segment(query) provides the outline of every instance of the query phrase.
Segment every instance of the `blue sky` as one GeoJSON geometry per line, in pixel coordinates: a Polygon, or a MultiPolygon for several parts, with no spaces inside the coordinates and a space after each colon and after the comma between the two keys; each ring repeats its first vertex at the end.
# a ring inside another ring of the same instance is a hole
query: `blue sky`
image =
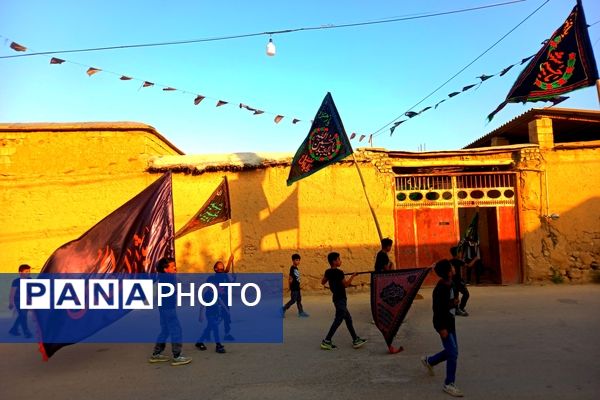
{"type": "MultiPolygon", "coordinates": [[[[264,55],[268,36],[170,46],[54,55],[71,63],[49,65],[50,55],[0,59],[0,122],[53,122],[132,121],[150,124],[186,153],[269,152],[295,152],[310,128],[310,123],[327,91],[331,92],[348,133],[369,135],[399,116],[483,52],[546,1],[530,0],[519,3],[464,13],[383,24],[336,29],[306,31],[273,35],[278,54],[274,57],[264,55]],[[87,65],[153,82],[157,86],[142,89],[139,81],[120,81],[118,76],[104,72],[87,77],[87,65]],[[238,107],[239,102],[268,112],[258,117],[238,107]],[[158,84],[174,87],[191,93],[162,91],[158,84]],[[208,97],[198,106],[193,105],[194,93],[208,97]],[[272,121],[276,113],[286,116],[278,125],[272,121]],[[231,102],[227,106],[215,107],[217,99],[231,102]],[[292,117],[302,120],[292,125],[292,117]]],[[[0,3],[0,56],[19,54],[8,48],[11,40],[23,45],[31,52],[185,40],[358,22],[447,11],[500,3],[505,0],[401,1],[378,0],[364,1],[171,1],[145,0],[89,2],[61,0],[5,0],[0,3]]],[[[389,129],[374,138],[374,146],[395,150],[416,151],[423,143],[428,150],[460,148],[532,107],[544,107],[550,103],[510,104],[487,125],[486,117],[504,98],[523,66],[517,66],[503,77],[496,77],[401,125],[390,138],[389,129]]],[[[575,0],[551,0],[503,41],[415,110],[434,104],[467,85],[479,82],[478,75],[498,73],[505,67],[537,52],[545,39],[562,24],[575,4],[575,0]]],[[[598,109],[598,96],[594,86],[574,92],[559,107],[598,109]]],[[[589,25],[600,20],[600,1],[582,0],[589,25]]],[[[600,23],[588,28],[599,65],[600,23]]],[[[368,145],[353,139],[354,148],[368,145]]]]}

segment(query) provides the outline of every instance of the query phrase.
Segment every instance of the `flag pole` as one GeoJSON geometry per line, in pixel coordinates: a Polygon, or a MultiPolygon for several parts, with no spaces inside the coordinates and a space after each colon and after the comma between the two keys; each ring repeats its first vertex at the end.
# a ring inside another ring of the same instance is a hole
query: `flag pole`
{"type": "Polygon", "coordinates": [[[600,80],[599,78],[596,82],[596,85],[598,98],[599,104],[600,102],[600,80]]]}
{"type": "Polygon", "coordinates": [[[357,170],[362,184],[363,190],[373,218],[375,223],[376,227],[380,240],[384,239],[383,238],[380,226],[375,213],[368,196],[364,179],[361,171],[358,165],[357,161],[355,157],[354,152],[352,152],[352,157],[354,161],[354,164],[357,170]]]}
{"type": "MultiPolygon", "coordinates": [[[[228,222],[229,240],[229,248],[230,258],[232,254],[233,256],[232,247],[232,239],[231,222],[231,218],[229,218],[228,222]]],[[[234,263],[233,261],[231,266],[232,270],[232,274],[234,271],[234,263]]]]}

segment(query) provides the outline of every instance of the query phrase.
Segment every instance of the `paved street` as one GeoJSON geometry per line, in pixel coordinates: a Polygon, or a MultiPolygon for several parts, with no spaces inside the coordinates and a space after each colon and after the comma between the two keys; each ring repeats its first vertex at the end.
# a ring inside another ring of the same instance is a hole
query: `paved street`
{"type": "MultiPolygon", "coordinates": [[[[358,334],[370,340],[362,349],[353,350],[345,325],[341,326],[333,340],[340,347],[333,351],[322,351],[318,347],[332,320],[333,308],[329,295],[304,296],[305,309],[312,317],[305,319],[296,318],[294,306],[284,321],[285,343],[272,345],[232,344],[226,346],[228,354],[216,354],[212,344],[207,352],[199,352],[189,344],[184,345],[184,353],[194,358],[192,364],[179,367],[146,363],[153,345],[79,344],[62,349],[48,363],[42,363],[35,345],[0,344],[0,398],[9,400],[41,398],[48,400],[71,398],[100,399],[242,399],[246,400],[291,399],[365,399],[443,399],[451,397],[441,391],[444,374],[443,366],[436,367],[436,377],[429,377],[419,362],[421,354],[439,351],[441,344],[431,325],[431,288],[421,289],[424,299],[416,300],[399,332],[395,344],[403,344],[405,351],[396,355],[387,354],[383,338],[371,322],[368,293],[359,293],[350,295],[349,305],[358,334]]],[[[471,287],[470,316],[458,319],[459,360],[456,385],[471,399],[596,399],[600,390],[600,312],[600,285],[571,286],[561,285],[471,287]]]]}

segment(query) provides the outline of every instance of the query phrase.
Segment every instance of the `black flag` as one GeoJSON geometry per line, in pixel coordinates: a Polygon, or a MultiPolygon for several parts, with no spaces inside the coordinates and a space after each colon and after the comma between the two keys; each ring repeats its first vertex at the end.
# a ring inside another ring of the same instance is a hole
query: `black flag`
{"type": "Polygon", "coordinates": [[[489,121],[508,103],[545,101],[580,88],[594,85],[598,77],[598,73],[585,19],[583,8],[579,0],[564,23],[558,28],[521,73],[508,94],[505,101],[496,108],[488,117],[489,121]]]}
{"type": "Polygon", "coordinates": [[[382,333],[390,351],[393,352],[392,342],[396,334],[424,280],[431,268],[413,268],[407,269],[379,272],[371,274],[371,307],[373,319],[377,327],[382,333]]]}
{"type": "Polygon", "coordinates": [[[289,175],[287,181],[288,186],[294,182],[306,177],[329,165],[339,161],[353,153],[353,151],[347,136],[342,122],[330,93],[328,91],[313,121],[308,135],[297,151],[293,159],[289,175]]]}
{"type": "MultiPolygon", "coordinates": [[[[171,174],[167,173],[126,203],[103,219],[77,239],[61,246],[48,258],[40,274],[59,274],[68,273],[101,275],[119,273],[130,274],[155,272],[155,265],[161,257],[174,257],[174,236],[171,174]]],[[[72,343],[56,343],[53,336],[62,330],[78,333],[71,335],[82,340],[121,318],[128,311],[110,313],[108,318],[100,318],[84,309],[75,314],[69,310],[35,310],[41,337],[40,349],[44,358],[50,357],[61,348],[72,343]]]]}
{"type": "Polygon", "coordinates": [[[217,223],[226,221],[231,218],[230,200],[229,195],[228,182],[225,176],[223,180],[201,207],[198,211],[175,235],[175,239],[181,237],[191,232],[217,223]]]}

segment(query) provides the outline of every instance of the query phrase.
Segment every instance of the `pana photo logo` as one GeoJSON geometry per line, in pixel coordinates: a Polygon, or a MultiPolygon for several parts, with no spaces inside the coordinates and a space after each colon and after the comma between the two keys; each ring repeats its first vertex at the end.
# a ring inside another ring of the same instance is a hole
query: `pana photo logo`
{"type": "Polygon", "coordinates": [[[160,307],[168,303],[174,304],[178,307],[186,306],[193,307],[197,305],[208,307],[213,306],[219,301],[221,296],[228,307],[232,307],[234,296],[237,296],[243,305],[247,307],[253,307],[258,305],[261,299],[261,288],[257,283],[221,282],[217,284],[208,282],[201,283],[193,282],[158,282],[155,287],[153,279],[45,279],[20,279],[20,300],[21,308],[30,310],[67,309],[72,310],[91,309],[123,309],[127,310],[146,309],[153,309],[155,304],[160,307]]]}

